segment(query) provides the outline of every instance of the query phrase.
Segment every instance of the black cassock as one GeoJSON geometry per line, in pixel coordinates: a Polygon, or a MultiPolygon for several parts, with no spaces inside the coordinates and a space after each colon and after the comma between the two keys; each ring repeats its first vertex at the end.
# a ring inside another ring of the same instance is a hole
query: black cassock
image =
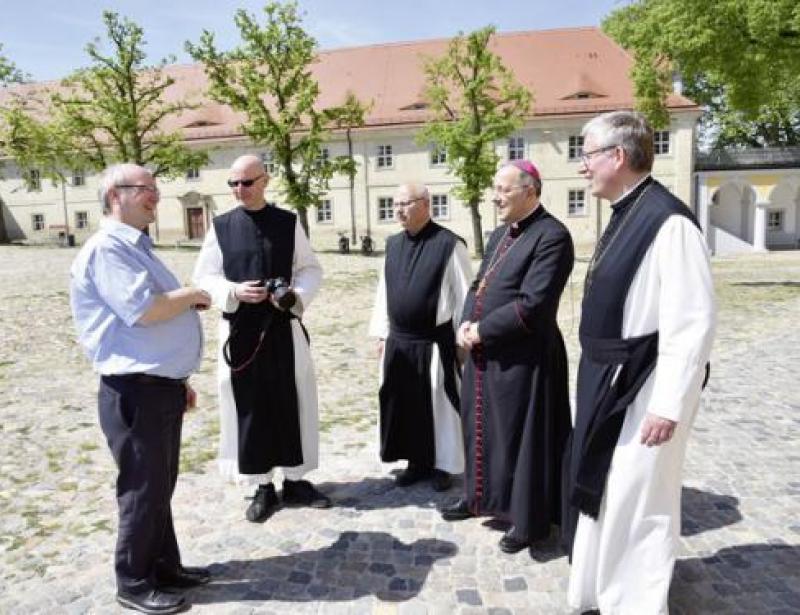
{"type": "MultiPolygon", "coordinates": [[[[303,458],[294,370],[294,352],[291,327],[292,313],[275,308],[269,300],[258,304],[240,303],[235,313],[222,315],[230,321],[230,331],[224,352],[231,365],[231,382],[237,411],[239,472],[243,474],[265,474],[276,466],[287,467],[302,465],[303,458]]],[[[234,282],[282,277],[291,283],[296,218],[294,214],[269,206],[255,212],[238,207],[214,219],[215,230],[223,258],[223,270],[227,279],[234,282]]]]}
{"type": "Polygon", "coordinates": [[[405,459],[420,466],[433,467],[435,459],[435,439],[430,374],[433,343],[437,344],[444,374],[445,391],[455,409],[459,407],[456,373],[457,367],[452,320],[436,326],[438,302],[444,274],[459,236],[431,221],[414,236],[404,232],[394,235],[387,240],[384,276],[390,329],[384,351],[384,380],[379,393],[380,411],[381,459],[387,462],[405,459]]]}
{"type": "Polygon", "coordinates": [[[560,524],[560,487],[563,450],[571,429],[568,389],[568,367],[565,347],[556,319],[560,297],[573,267],[574,255],[572,240],[566,227],[540,206],[516,225],[503,225],[495,230],[489,240],[482,264],[465,303],[462,321],[479,322],[480,345],[474,349],[465,365],[461,393],[461,412],[466,454],[465,496],[474,514],[490,514],[509,521],[515,526],[515,537],[532,541],[547,537],[553,524],[560,524]]]}

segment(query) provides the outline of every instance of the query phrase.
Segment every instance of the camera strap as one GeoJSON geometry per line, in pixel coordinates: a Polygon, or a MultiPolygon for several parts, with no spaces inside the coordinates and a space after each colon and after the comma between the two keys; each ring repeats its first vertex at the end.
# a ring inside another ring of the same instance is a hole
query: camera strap
{"type": "MultiPolygon", "coordinates": [[[[230,344],[233,337],[239,333],[235,325],[235,319],[230,321],[230,331],[222,349],[222,355],[232,374],[238,373],[246,369],[255,359],[262,346],[273,319],[277,314],[271,311],[267,311],[264,316],[257,343],[253,351],[247,359],[241,364],[234,366],[230,352],[230,344]]],[[[293,319],[298,319],[305,337],[309,342],[309,336],[307,331],[298,317],[290,311],[286,311],[282,313],[287,315],[290,322],[293,319]]]]}

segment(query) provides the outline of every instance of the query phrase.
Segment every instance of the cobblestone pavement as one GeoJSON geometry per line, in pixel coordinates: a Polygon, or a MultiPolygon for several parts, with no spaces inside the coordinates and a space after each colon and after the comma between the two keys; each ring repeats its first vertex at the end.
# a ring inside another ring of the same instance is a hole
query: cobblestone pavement
{"type": "MultiPolygon", "coordinates": [[[[373,343],[365,334],[380,259],[324,254],[325,286],[307,317],[320,384],[322,468],[310,475],[337,503],[331,510],[282,509],[261,526],[244,521],[245,490],[222,482],[213,463],[218,425],[214,393],[215,314],[204,316],[208,344],[200,372],[193,379],[201,397],[199,409],[186,417],[181,471],[173,507],[185,563],[210,565],[216,577],[212,585],[190,592],[193,613],[366,613],[411,615],[455,613],[565,613],[566,559],[553,545],[511,556],[500,553],[496,545],[502,533],[478,519],[451,524],[441,522],[436,508],[458,496],[458,485],[447,495],[434,494],[426,484],[403,490],[394,488],[390,472],[397,466],[381,466],[376,455],[376,368],[373,343]]],[[[671,595],[671,613],[800,613],[800,325],[800,252],[721,260],[714,263],[721,314],[711,378],[690,444],[685,476],[683,537],[671,595]]],[[[75,342],[68,308],[67,273],[74,250],[0,246],[0,613],[115,613],[112,555],[115,533],[114,466],[96,421],[96,378],[75,342]]],[[[584,264],[579,264],[562,306],[561,321],[574,367],[581,280],[584,264]]],[[[164,251],[160,254],[186,281],[196,253],[164,251]]]]}

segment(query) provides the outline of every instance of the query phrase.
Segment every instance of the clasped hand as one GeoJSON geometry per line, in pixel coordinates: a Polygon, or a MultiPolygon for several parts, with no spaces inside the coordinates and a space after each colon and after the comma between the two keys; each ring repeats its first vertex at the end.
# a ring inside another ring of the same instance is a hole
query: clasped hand
{"type": "Polygon", "coordinates": [[[456,340],[457,345],[462,348],[469,351],[481,343],[481,341],[478,330],[478,322],[465,321],[460,326],[457,333],[456,340]]]}

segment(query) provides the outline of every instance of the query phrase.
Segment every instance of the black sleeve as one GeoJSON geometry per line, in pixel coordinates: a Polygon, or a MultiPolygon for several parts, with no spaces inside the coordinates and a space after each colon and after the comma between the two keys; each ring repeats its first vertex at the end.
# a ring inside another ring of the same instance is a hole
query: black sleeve
{"type": "Polygon", "coordinates": [[[479,334],[483,345],[488,348],[501,343],[508,339],[532,334],[536,329],[537,322],[557,312],[559,300],[573,266],[574,260],[574,250],[572,240],[566,228],[558,228],[544,236],[537,247],[516,298],[494,310],[479,322],[479,334]]]}

